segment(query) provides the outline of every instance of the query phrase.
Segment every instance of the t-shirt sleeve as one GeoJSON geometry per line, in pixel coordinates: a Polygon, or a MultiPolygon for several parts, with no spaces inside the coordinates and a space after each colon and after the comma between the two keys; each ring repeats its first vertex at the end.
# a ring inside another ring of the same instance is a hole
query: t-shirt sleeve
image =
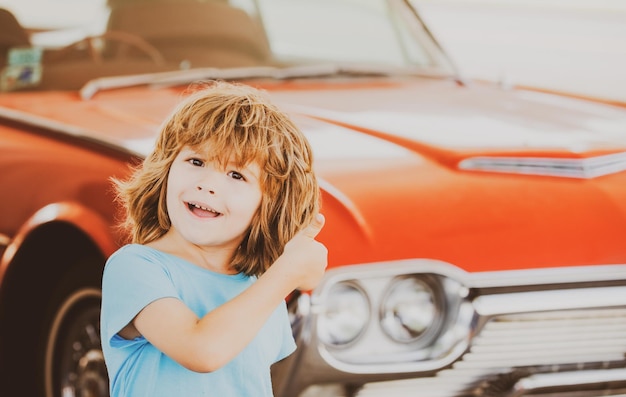
{"type": "Polygon", "coordinates": [[[101,324],[103,339],[103,343],[110,344],[114,336],[134,318],[142,309],[155,300],[166,297],[178,297],[177,291],[173,284],[167,268],[137,246],[123,247],[111,256],[106,263],[102,280],[102,301],[101,324]]]}

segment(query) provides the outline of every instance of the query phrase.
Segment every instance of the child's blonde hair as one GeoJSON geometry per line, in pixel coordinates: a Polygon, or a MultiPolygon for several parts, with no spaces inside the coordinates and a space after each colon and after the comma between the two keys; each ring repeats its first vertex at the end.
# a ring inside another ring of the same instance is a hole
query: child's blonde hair
{"type": "Polygon", "coordinates": [[[318,184],[312,168],[313,162],[312,150],[306,138],[290,118],[267,99],[263,91],[241,84],[213,81],[191,95],[179,105],[163,125],[154,150],[134,172],[128,181],[114,180],[118,196],[126,211],[125,225],[133,242],[143,244],[156,240],[167,232],[171,225],[166,205],[167,178],[172,162],[184,146],[202,150],[209,155],[209,160],[214,160],[224,165],[231,159],[240,167],[255,161],[261,166],[261,204],[239,248],[232,257],[231,268],[249,275],[260,275],[273,263],[282,252],[286,243],[302,228],[312,221],[320,206],[320,194],[318,184]]]}

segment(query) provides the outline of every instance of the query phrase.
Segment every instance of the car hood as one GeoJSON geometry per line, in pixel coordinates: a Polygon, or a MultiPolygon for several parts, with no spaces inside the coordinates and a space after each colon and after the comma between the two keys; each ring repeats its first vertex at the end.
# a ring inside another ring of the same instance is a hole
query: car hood
{"type": "MultiPolygon", "coordinates": [[[[325,124],[325,128],[335,128],[336,139],[345,139],[346,130],[352,129],[416,148],[456,156],[483,154],[517,154],[534,155],[542,153],[568,157],[583,157],[596,154],[626,150],[626,118],[623,109],[580,100],[529,91],[507,92],[489,85],[476,84],[461,88],[454,81],[373,81],[352,82],[265,83],[250,82],[269,91],[277,104],[297,117],[313,118],[325,124]]],[[[151,143],[162,121],[180,99],[181,89],[147,89],[142,87],[101,92],[89,100],[81,100],[76,93],[23,93],[0,96],[0,107],[26,118],[78,135],[109,142],[144,154],[151,149],[151,143]]],[[[315,149],[322,153],[337,145],[323,145],[315,149]]],[[[358,149],[359,135],[351,134],[356,144],[350,148],[358,149]]]]}

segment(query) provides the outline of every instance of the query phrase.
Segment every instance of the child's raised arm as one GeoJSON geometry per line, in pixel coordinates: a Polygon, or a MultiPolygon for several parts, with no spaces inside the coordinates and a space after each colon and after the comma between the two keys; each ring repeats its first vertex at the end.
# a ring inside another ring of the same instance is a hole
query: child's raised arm
{"type": "Polygon", "coordinates": [[[133,323],[137,330],[156,347],[177,362],[191,370],[199,372],[210,372],[218,369],[235,357],[256,335],[273,312],[289,293],[298,288],[306,290],[314,288],[323,276],[327,263],[327,248],[315,239],[324,224],[324,216],[318,215],[314,221],[290,240],[285,247],[284,252],[268,270],[251,286],[235,298],[205,315],[200,319],[180,300],[172,298],[159,299],[146,306],[136,317],[133,323]]]}

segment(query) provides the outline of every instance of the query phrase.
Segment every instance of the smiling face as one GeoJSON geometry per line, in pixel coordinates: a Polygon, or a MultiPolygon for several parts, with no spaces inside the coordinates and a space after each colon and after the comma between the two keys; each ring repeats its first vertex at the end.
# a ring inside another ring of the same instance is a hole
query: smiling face
{"type": "Polygon", "coordinates": [[[242,167],[230,162],[223,165],[217,161],[208,159],[206,154],[185,146],[176,157],[171,165],[167,185],[166,202],[171,225],[168,235],[203,248],[225,250],[232,253],[238,247],[245,235],[261,203],[262,193],[260,182],[261,172],[259,165],[253,162],[242,167]]]}
{"type": "Polygon", "coordinates": [[[313,170],[313,153],[307,139],[288,115],[271,103],[265,93],[247,85],[215,81],[197,90],[186,98],[163,123],[153,151],[129,179],[116,181],[118,197],[127,210],[125,224],[133,243],[150,244],[168,252],[217,264],[218,268],[259,276],[280,256],[286,243],[300,230],[311,222],[320,208],[321,198],[318,182],[313,170]]]}

